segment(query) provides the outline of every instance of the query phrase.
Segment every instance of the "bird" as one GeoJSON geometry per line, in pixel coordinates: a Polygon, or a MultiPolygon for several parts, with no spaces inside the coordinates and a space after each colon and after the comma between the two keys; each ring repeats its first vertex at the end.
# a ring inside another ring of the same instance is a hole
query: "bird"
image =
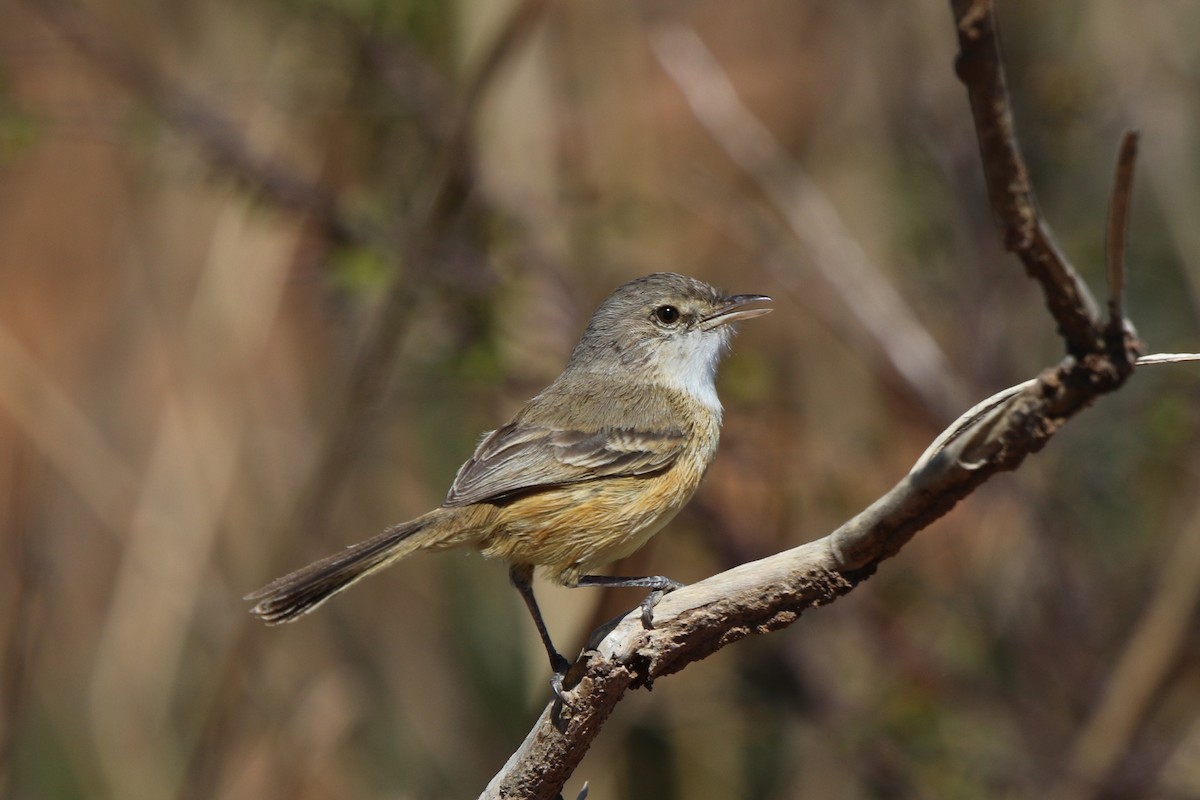
{"type": "Polygon", "coordinates": [[[693,495],[717,452],[723,412],[715,387],[718,365],[729,344],[735,323],[768,314],[770,297],[759,294],[727,294],[693,277],[659,271],[618,286],[596,309],[560,375],[506,424],[484,435],[470,458],[459,469],[440,507],[273,581],[244,599],[256,603],[250,611],[268,625],[294,621],[364,578],[416,552],[468,547],[508,564],[510,580],[526,604],[550,661],[553,694],[563,700],[563,681],[571,665],[554,646],[531,587],[535,569],[561,586],[635,586],[652,590],[641,605],[643,624],[651,627],[653,607],[664,594],[683,585],[665,576],[617,577],[594,572],[638,550],[679,512],[693,495]]]}

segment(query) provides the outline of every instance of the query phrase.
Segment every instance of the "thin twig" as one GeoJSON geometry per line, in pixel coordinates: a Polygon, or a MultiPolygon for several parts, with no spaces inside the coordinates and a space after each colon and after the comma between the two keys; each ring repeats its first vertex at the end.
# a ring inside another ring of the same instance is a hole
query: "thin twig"
{"type": "Polygon", "coordinates": [[[1194,353],[1160,353],[1155,354],[1140,356],[1136,362],[1138,366],[1173,363],[1183,363],[1200,361],[1200,354],[1194,353]]]}
{"type": "MultiPolygon", "coordinates": [[[[912,471],[917,471],[941,452],[951,442],[967,432],[977,428],[986,417],[996,414],[1007,402],[1036,383],[1036,379],[1032,379],[999,391],[966,411],[939,435],[927,448],[915,464],[912,471]]],[[[1181,354],[1164,354],[1143,355],[1136,360],[1137,366],[1149,366],[1200,361],[1200,354],[1185,353],[1181,354]]]]}
{"type": "Polygon", "coordinates": [[[1020,258],[1030,276],[1041,285],[1046,302],[1071,355],[1079,357],[1104,350],[1105,343],[1096,325],[1098,307],[1088,288],[1057,247],[1047,222],[1041,215],[1027,169],[1017,144],[996,27],[992,0],[951,0],[960,49],[955,68],[968,92],[992,207],[1002,231],[1006,248],[1020,258]]]}
{"type": "Polygon", "coordinates": [[[1126,241],[1130,203],[1138,148],[1139,134],[1134,131],[1127,131],[1122,139],[1117,160],[1108,214],[1106,244],[1106,268],[1108,295],[1109,326],[1122,327],[1124,318],[1124,302],[1126,261],[1126,241]]]}

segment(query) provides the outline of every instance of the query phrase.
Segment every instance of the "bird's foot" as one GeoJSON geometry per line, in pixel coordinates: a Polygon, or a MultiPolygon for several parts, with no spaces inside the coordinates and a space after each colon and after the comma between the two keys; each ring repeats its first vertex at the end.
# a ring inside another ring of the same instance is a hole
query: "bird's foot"
{"type": "Polygon", "coordinates": [[[571,704],[567,699],[564,688],[564,681],[572,664],[559,653],[555,652],[551,657],[552,675],[550,681],[551,688],[555,697],[563,706],[570,708],[571,704]]]}
{"type": "Polygon", "coordinates": [[[682,588],[684,584],[665,577],[659,576],[656,583],[652,585],[652,592],[641,602],[641,617],[644,628],[653,629],[653,609],[661,600],[664,595],[677,589],[682,588]]]}

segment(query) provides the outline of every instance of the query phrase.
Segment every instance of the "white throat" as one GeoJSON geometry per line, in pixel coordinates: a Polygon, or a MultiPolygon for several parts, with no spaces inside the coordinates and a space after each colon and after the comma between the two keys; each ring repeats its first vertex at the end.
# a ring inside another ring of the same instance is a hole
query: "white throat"
{"type": "Polygon", "coordinates": [[[720,418],[723,409],[716,391],[715,381],[718,364],[728,340],[728,331],[721,329],[699,332],[693,332],[673,340],[659,349],[658,373],[666,384],[683,392],[703,405],[720,418]]]}

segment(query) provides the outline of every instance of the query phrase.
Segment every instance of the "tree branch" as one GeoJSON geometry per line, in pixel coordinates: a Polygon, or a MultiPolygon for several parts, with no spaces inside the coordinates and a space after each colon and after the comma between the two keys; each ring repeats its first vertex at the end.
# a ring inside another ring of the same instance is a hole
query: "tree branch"
{"type": "Polygon", "coordinates": [[[737,567],[667,595],[655,609],[654,629],[644,630],[637,610],[596,633],[593,646],[568,677],[571,707],[557,719],[553,705],[547,708],[519,750],[483,794],[485,798],[513,797],[554,798],[627,688],[643,687],[746,636],[780,629],[794,623],[803,611],[830,603],[870,576],[881,562],[894,555],[920,530],[945,514],[996,472],[1015,469],[1028,455],[1039,450],[1064,423],[1099,396],[1120,386],[1129,370],[1096,356],[1085,364],[1072,358],[1013,391],[1007,390],[965,414],[897,485],[863,512],[827,536],[773,556],[737,567]]]}
{"type": "Polygon", "coordinates": [[[1067,346],[1068,353],[1077,357],[1103,349],[1104,343],[1095,324],[1099,311],[1094,297],[1058,248],[1048,225],[1040,213],[1027,168],[1018,147],[996,27],[993,0],[951,0],[960,50],[955,69],[968,92],[992,208],[1003,234],[1004,246],[1022,261],[1028,274],[1041,285],[1048,307],[1067,346]]]}
{"type": "Polygon", "coordinates": [[[567,678],[569,709],[548,705],[529,735],[485,790],[482,797],[554,798],[577,765],[626,690],[646,685],[747,636],[776,630],[792,624],[805,610],[835,601],[874,573],[880,563],[898,552],[917,532],[935,521],[997,472],[1016,469],[1028,455],[1041,449],[1065,422],[1101,395],[1119,388],[1133,370],[1140,345],[1123,319],[1115,341],[1107,341],[1091,294],[1055,245],[1041,216],[1015,138],[996,37],[992,4],[986,0],[952,0],[961,50],[957,65],[970,97],[992,204],[1008,245],[1042,287],[1049,308],[1065,340],[1068,357],[1033,380],[1004,391],[968,411],[932,444],[907,476],[871,506],[828,536],[776,555],[732,569],[667,595],[656,608],[654,628],[646,631],[635,611],[600,629],[567,678]]]}
{"type": "Polygon", "coordinates": [[[1114,184],[1109,206],[1106,241],[1106,272],[1108,288],[1109,327],[1124,325],[1124,306],[1126,239],[1135,165],[1137,156],[1139,135],[1133,131],[1127,131],[1123,137],[1119,151],[1114,178],[1114,184]]]}

